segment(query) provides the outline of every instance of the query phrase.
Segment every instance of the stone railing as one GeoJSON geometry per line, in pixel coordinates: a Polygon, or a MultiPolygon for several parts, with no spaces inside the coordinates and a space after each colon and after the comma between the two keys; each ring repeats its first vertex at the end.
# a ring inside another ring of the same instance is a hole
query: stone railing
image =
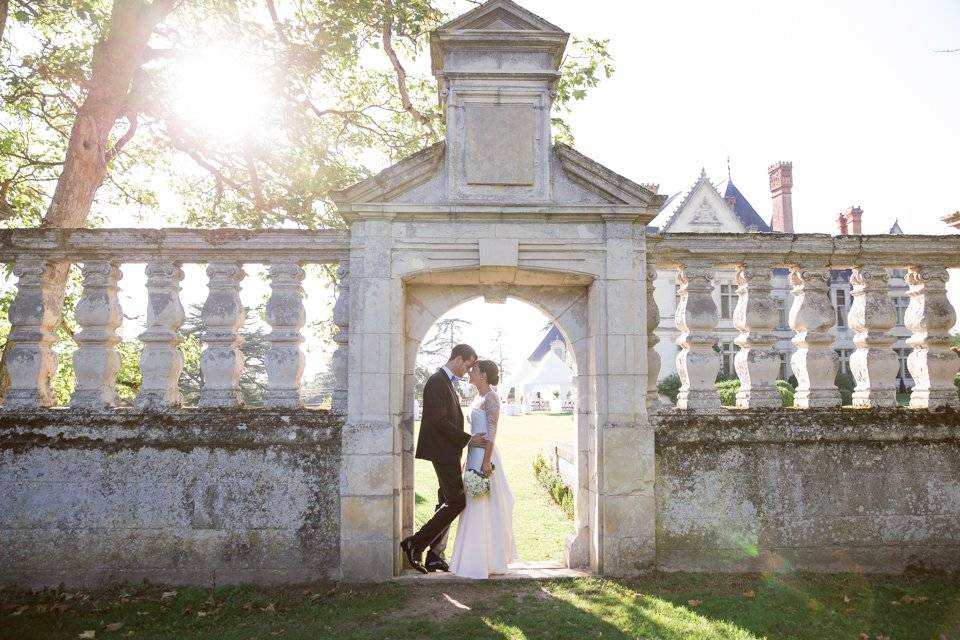
{"type": "MultiPolygon", "coordinates": [[[[238,346],[245,312],[239,295],[244,263],[268,264],[271,293],[266,309],[266,319],[272,329],[268,336],[266,405],[291,408],[300,405],[299,392],[304,360],[301,331],[305,321],[303,263],[339,263],[340,280],[347,273],[349,238],[346,231],[266,230],[262,231],[165,229],[35,230],[0,230],[0,261],[13,264],[13,273],[18,279],[16,296],[8,312],[11,326],[6,364],[9,380],[4,406],[15,409],[46,407],[54,403],[50,383],[55,367],[53,348],[61,294],[54,283],[70,264],[82,264],[83,290],[75,311],[80,330],[74,337],[78,347],[73,357],[77,383],[70,401],[71,407],[108,408],[117,405],[116,380],[121,360],[116,348],[122,315],[117,295],[121,263],[146,263],[147,316],[141,358],[142,384],[134,404],[140,408],[171,409],[182,404],[177,382],[184,365],[179,348],[184,312],[180,299],[183,263],[207,263],[208,293],[201,315],[205,327],[200,365],[203,381],[199,402],[200,407],[229,407],[241,405],[239,381],[244,361],[238,346]]],[[[335,377],[333,410],[345,411],[348,292],[342,286],[334,310],[334,321],[340,328],[333,365],[335,377]]]]}
{"type": "MultiPolygon", "coordinates": [[[[794,331],[791,365],[798,383],[794,405],[800,408],[837,407],[842,399],[834,383],[837,367],[831,331],[837,317],[828,294],[830,271],[850,269],[853,301],[848,318],[856,349],[850,357],[850,367],[856,382],[852,402],[855,407],[896,407],[895,379],[899,360],[892,348],[896,338],[889,333],[897,319],[888,284],[890,269],[905,269],[909,300],[904,322],[911,335],[906,344],[913,348],[906,363],[914,382],[909,404],[912,409],[960,408],[954,377],[960,367],[960,358],[952,351],[949,331],[956,321],[956,313],[946,297],[947,269],[960,267],[960,236],[851,236],[764,234],[663,234],[648,236],[648,283],[652,284],[657,268],[676,268],[679,300],[674,320],[679,331],[677,369],[681,382],[677,408],[706,411],[720,409],[720,400],[714,384],[720,365],[716,351],[719,313],[713,297],[715,272],[720,268],[735,270],[738,299],[732,318],[737,329],[735,368],[741,384],[735,400],[739,408],[780,407],[781,401],[775,383],[779,365],[773,331],[778,319],[771,284],[774,268],[788,269],[793,302],[789,312],[789,326],[794,331]]],[[[654,333],[659,317],[652,286],[648,286],[648,399],[655,402],[659,367],[654,333]]]]}

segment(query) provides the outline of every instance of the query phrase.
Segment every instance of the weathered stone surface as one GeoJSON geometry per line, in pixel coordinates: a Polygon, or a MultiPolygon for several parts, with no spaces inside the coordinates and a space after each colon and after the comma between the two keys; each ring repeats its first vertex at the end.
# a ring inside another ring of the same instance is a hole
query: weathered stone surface
{"type": "Polygon", "coordinates": [[[668,411],[655,416],[657,468],[657,567],[665,571],[837,571],[900,572],[912,566],[954,571],[960,569],[960,416],[956,411],[920,412],[903,409],[736,410],[710,415],[668,411]]]}
{"type": "Polygon", "coordinates": [[[193,584],[221,584],[229,582],[293,582],[339,577],[340,551],[340,420],[329,412],[312,410],[196,410],[168,413],[127,411],[95,412],[71,410],[0,412],[0,584],[35,587],[65,585],[86,588],[127,580],[168,581],[193,584]]]}

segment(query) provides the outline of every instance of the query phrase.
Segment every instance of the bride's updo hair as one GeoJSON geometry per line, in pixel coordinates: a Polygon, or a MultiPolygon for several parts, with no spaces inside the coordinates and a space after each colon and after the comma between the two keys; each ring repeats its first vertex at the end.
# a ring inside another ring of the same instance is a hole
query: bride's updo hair
{"type": "Polygon", "coordinates": [[[476,365],[481,372],[486,375],[486,382],[492,386],[496,386],[499,381],[499,370],[496,364],[490,360],[478,360],[476,365]]]}

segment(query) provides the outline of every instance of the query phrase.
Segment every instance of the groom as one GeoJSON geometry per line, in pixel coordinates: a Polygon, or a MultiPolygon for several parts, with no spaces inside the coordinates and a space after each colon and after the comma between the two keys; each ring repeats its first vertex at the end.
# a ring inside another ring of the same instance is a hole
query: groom
{"type": "Polygon", "coordinates": [[[449,526],[464,509],[466,504],[460,462],[462,449],[467,445],[482,446],[487,444],[483,434],[468,435],[464,430],[464,418],[454,386],[454,378],[462,378],[478,359],[473,348],[465,344],[458,344],[453,348],[448,362],[429,378],[424,388],[422,417],[415,458],[432,461],[439,482],[438,501],[434,515],[420,530],[400,543],[400,547],[410,565],[421,573],[440,570],[448,571],[449,567],[443,557],[449,526]],[[422,559],[422,553],[427,550],[426,563],[422,559]]]}

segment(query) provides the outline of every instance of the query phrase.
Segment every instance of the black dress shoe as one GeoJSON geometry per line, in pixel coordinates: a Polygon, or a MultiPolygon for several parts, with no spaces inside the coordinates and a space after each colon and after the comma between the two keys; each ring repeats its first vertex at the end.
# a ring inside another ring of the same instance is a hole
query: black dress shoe
{"type": "Polygon", "coordinates": [[[444,572],[449,572],[450,570],[448,563],[442,558],[428,555],[425,564],[426,569],[431,572],[441,571],[444,572]]]}
{"type": "Polygon", "coordinates": [[[427,574],[428,570],[424,566],[421,559],[422,552],[415,549],[411,538],[407,538],[400,542],[400,547],[408,563],[415,569],[423,574],[427,574]]]}

